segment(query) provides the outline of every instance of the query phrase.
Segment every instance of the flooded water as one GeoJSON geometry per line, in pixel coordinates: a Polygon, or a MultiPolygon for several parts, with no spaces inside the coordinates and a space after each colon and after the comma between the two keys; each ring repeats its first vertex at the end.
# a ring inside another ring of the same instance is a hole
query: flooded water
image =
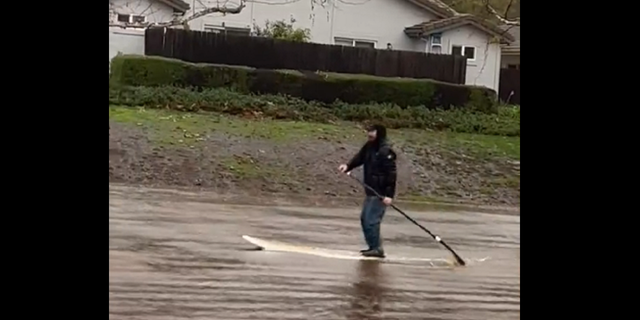
{"type": "Polygon", "coordinates": [[[359,251],[365,245],[359,228],[359,208],[338,209],[244,206],[206,203],[196,194],[175,194],[110,185],[109,242],[109,319],[116,319],[349,319],[476,319],[481,320],[520,319],[519,216],[466,212],[406,212],[433,232],[439,235],[463,257],[470,261],[468,266],[455,268],[428,262],[451,258],[450,254],[425,233],[390,208],[387,212],[382,229],[387,256],[397,258],[387,261],[366,261],[330,258],[311,255],[249,250],[255,248],[241,237],[247,235],[294,244],[338,250],[359,251]]]}

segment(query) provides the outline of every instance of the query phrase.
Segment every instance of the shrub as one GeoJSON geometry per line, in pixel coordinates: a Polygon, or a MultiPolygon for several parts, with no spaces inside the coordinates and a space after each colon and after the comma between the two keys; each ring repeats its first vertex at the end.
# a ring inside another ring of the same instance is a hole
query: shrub
{"type": "Polygon", "coordinates": [[[254,114],[258,113],[265,117],[300,121],[329,122],[341,120],[360,122],[377,122],[392,128],[410,128],[438,130],[469,133],[478,133],[491,135],[520,136],[520,115],[518,107],[499,107],[497,113],[491,114],[460,108],[452,108],[448,110],[436,109],[429,109],[423,106],[413,106],[404,108],[391,104],[350,104],[338,101],[328,104],[314,101],[308,102],[298,98],[281,95],[258,95],[242,93],[223,88],[201,89],[197,90],[189,88],[175,87],[146,87],[110,86],[109,96],[111,105],[142,106],[154,108],[167,108],[185,111],[211,111],[237,115],[254,114]]]}
{"type": "Polygon", "coordinates": [[[423,105],[429,108],[438,108],[463,107],[484,112],[495,112],[496,94],[492,89],[481,87],[451,84],[428,79],[388,78],[364,75],[352,75],[331,73],[282,70],[255,69],[250,67],[205,64],[195,64],[167,58],[131,55],[113,57],[111,77],[113,81],[123,85],[142,86],[168,86],[210,88],[229,88],[244,93],[271,94],[283,94],[300,98],[306,101],[318,101],[324,103],[332,103],[337,100],[352,104],[381,103],[393,104],[403,107],[423,105]]]}

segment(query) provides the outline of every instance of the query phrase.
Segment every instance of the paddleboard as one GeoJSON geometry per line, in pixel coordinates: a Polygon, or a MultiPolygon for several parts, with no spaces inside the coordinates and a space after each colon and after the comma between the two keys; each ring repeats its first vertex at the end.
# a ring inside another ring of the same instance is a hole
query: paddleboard
{"type": "Polygon", "coordinates": [[[444,267],[453,265],[453,261],[446,259],[420,258],[412,258],[388,256],[386,258],[370,257],[366,257],[357,252],[342,250],[329,249],[299,245],[295,245],[277,241],[270,240],[266,240],[246,235],[241,237],[248,242],[265,251],[284,252],[290,253],[305,254],[329,258],[355,260],[374,260],[396,262],[419,262],[426,263],[435,267],[444,267]]]}
{"type": "Polygon", "coordinates": [[[385,258],[371,257],[365,257],[355,252],[340,250],[326,249],[308,246],[294,245],[276,241],[269,240],[265,240],[253,237],[247,235],[243,235],[242,238],[254,245],[266,251],[284,252],[306,254],[330,258],[344,259],[361,260],[382,260],[385,258]]]}

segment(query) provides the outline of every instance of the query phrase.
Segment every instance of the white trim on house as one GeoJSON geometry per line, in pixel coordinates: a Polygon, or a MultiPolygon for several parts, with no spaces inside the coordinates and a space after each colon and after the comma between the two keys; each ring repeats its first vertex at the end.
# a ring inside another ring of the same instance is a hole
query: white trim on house
{"type": "Polygon", "coordinates": [[[366,47],[364,46],[358,46],[357,44],[359,43],[372,45],[372,48],[377,48],[377,41],[373,40],[362,39],[358,39],[346,37],[334,37],[333,41],[334,45],[339,45],[357,47],[366,47]]]}
{"type": "Polygon", "coordinates": [[[453,47],[460,47],[461,49],[461,53],[464,57],[466,49],[467,48],[473,48],[473,58],[467,58],[468,63],[469,62],[473,62],[476,61],[477,55],[477,48],[474,46],[462,45],[452,44],[450,48],[450,53],[453,54],[453,47]]]}

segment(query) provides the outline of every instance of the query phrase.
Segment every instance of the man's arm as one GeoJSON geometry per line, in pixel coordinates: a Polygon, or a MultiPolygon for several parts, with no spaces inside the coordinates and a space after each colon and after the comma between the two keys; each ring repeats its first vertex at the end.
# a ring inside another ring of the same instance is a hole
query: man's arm
{"type": "Polygon", "coordinates": [[[390,198],[394,198],[395,194],[397,176],[396,155],[394,151],[389,148],[384,148],[380,150],[382,158],[382,169],[385,175],[385,180],[384,192],[383,196],[390,198]]]}
{"type": "Polygon", "coordinates": [[[345,172],[349,172],[354,169],[364,164],[365,144],[359,151],[351,160],[347,165],[347,168],[345,172]]]}

